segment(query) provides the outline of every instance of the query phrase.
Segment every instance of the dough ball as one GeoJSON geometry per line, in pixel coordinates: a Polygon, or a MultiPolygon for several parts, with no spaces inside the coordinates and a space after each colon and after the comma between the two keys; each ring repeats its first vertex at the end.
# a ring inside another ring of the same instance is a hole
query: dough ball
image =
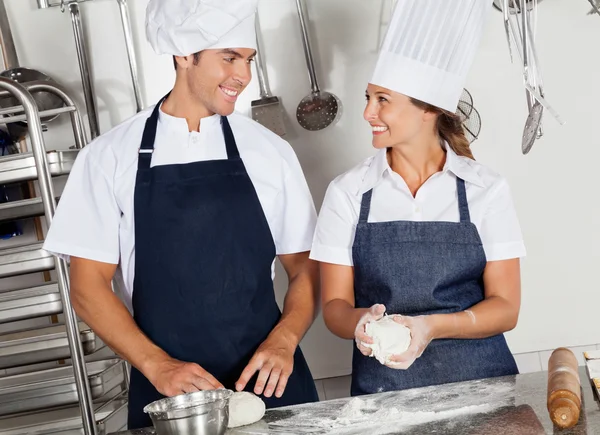
{"type": "Polygon", "coordinates": [[[371,356],[376,358],[382,364],[386,364],[392,355],[398,355],[404,352],[409,348],[411,340],[410,329],[396,322],[390,316],[386,316],[377,321],[372,321],[366,324],[366,334],[373,338],[374,344],[365,344],[366,347],[369,347],[373,350],[371,356]]]}
{"type": "Polygon", "coordinates": [[[231,428],[252,424],[262,419],[265,413],[266,407],[262,399],[252,393],[246,392],[235,392],[231,397],[229,403],[229,420],[228,427],[231,428]]]}

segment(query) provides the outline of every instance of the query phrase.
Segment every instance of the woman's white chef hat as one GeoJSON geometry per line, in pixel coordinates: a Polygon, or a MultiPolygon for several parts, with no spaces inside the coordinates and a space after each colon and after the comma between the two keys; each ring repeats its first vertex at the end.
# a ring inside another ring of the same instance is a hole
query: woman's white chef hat
{"type": "Polygon", "coordinates": [[[378,59],[371,83],[414,98],[451,112],[455,112],[470,68],[482,35],[487,15],[492,6],[492,0],[397,0],[396,5],[378,59]]]}

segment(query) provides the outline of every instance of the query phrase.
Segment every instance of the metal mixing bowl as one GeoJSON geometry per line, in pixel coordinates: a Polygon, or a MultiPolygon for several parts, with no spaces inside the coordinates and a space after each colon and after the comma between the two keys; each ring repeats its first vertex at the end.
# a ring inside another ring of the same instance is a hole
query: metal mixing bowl
{"type": "Polygon", "coordinates": [[[146,406],[143,411],[149,414],[153,422],[157,435],[224,435],[229,421],[229,400],[233,393],[231,390],[220,389],[220,390],[203,391],[185,394],[156,401],[146,406]]]}

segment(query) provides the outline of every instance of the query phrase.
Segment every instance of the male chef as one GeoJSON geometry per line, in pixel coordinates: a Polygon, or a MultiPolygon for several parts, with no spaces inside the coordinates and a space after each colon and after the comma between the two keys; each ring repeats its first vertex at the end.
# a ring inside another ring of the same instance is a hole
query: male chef
{"type": "Polygon", "coordinates": [[[140,113],[97,139],[81,151],[69,178],[43,248],[70,261],[71,298],[77,314],[118,354],[132,364],[129,404],[129,429],[152,425],[142,408],[160,397],[223,387],[260,393],[269,408],[319,400],[312,377],[298,344],[315,318],[318,299],[318,270],[308,258],[316,217],[313,202],[297,157],[288,143],[245,116],[233,112],[236,100],[251,80],[251,63],[256,53],[255,22],[256,0],[149,0],[145,28],[150,45],[159,54],[173,55],[177,75],[172,90],[152,107],[140,113]],[[273,286],[273,264],[277,256],[290,279],[282,314],[276,302],[273,286]],[[112,280],[121,297],[112,292],[112,280]]]}

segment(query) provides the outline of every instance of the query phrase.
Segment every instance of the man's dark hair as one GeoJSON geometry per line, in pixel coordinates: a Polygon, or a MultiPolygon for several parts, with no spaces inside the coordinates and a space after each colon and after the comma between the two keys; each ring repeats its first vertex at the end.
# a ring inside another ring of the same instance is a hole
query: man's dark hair
{"type": "MultiPolygon", "coordinates": [[[[198,65],[201,53],[202,52],[198,52],[193,54],[193,63],[194,65],[198,65]]],[[[173,58],[174,69],[177,70],[177,65],[176,58],[174,55],[173,58]]]]}

